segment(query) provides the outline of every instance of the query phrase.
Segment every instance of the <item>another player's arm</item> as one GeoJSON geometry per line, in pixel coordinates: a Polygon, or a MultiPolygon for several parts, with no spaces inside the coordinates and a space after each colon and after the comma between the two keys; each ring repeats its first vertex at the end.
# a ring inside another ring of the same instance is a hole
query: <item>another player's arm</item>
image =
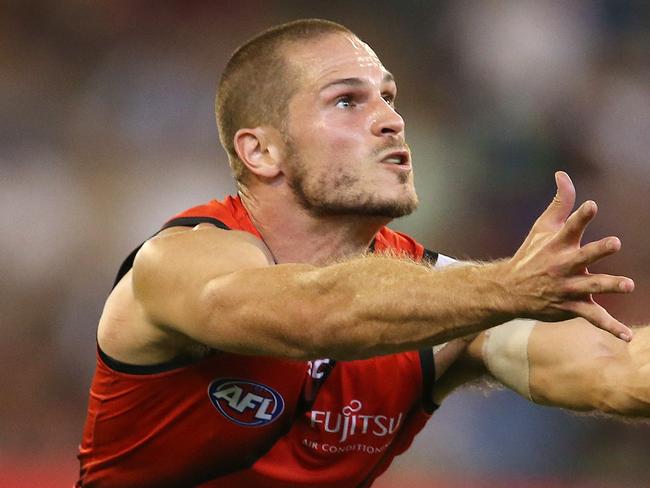
{"type": "Polygon", "coordinates": [[[505,324],[484,332],[470,343],[461,360],[450,369],[450,376],[444,379],[443,384],[457,386],[465,380],[487,372],[523,396],[537,403],[581,411],[598,411],[629,416],[641,416],[650,417],[650,326],[637,328],[634,339],[628,343],[616,340],[611,335],[593,327],[581,318],[564,322],[554,323],[505,324]]]}
{"type": "Polygon", "coordinates": [[[629,343],[622,342],[580,320],[576,319],[564,324],[547,324],[535,327],[531,335],[528,350],[530,369],[530,391],[533,400],[539,403],[580,410],[596,409],[604,412],[638,416],[650,416],[650,327],[636,328],[635,339],[629,343]]]}

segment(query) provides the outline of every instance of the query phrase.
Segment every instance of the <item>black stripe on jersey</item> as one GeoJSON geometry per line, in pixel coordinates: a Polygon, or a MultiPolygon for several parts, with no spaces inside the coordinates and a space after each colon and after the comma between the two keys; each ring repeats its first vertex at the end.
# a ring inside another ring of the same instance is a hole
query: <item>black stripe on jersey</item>
{"type": "Polygon", "coordinates": [[[429,347],[430,348],[422,349],[419,352],[422,376],[422,395],[423,407],[426,412],[430,414],[434,412],[438,407],[433,401],[433,391],[435,380],[435,364],[434,360],[433,349],[429,347]]]}
{"type": "Polygon", "coordinates": [[[144,243],[142,243],[130,253],[126,259],[122,263],[119,269],[113,284],[114,289],[120,281],[128,272],[132,267],[135,258],[138,252],[144,243]]]}
{"type": "MultiPolygon", "coordinates": [[[[429,264],[431,266],[435,266],[439,257],[439,253],[430,250],[425,248],[423,254],[422,258],[422,262],[429,264]]],[[[375,253],[375,241],[377,240],[373,239],[370,244],[368,248],[368,253],[375,253]]]]}
{"type": "Polygon", "coordinates": [[[314,371],[316,360],[310,361],[311,365],[311,375],[304,384],[301,392],[295,416],[297,418],[312,409],[318,394],[326,380],[327,380],[337,363],[337,361],[333,359],[327,359],[327,361],[319,364],[319,371],[314,371]],[[317,378],[313,375],[319,373],[323,376],[317,378]]]}
{"type": "MultiPolygon", "coordinates": [[[[178,226],[189,227],[193,227],[201,223],[210,223],[224,230],[231,230],[228,226],[219,220],[211,217],[179,217],[171,220],[164,224],[159,232],[168,228],[178,226]]],[[[119,269],[113,284],[113,288],[118,284],[121,279],[125,276],[132,267],[135,258],[138,252],[144,243],[142,243],[130,253],[126,259],[122,263],[119,269]]]]}
{"type": "Polygon", "coordinates": [[[197,358],[187,355],[180,356],[164,362],[150,365],[136,365],[124,363],[109,356],[97,345],[98,354],[103,362],[112,370],[123,373],[137,375],[147,375],[160,373],[189,365],[197,361],[197,358]]]}
{"type": "Polygon", "coordinates": [[[431,266],[435,266],[437,262],[439,254],[436,252],[425,248],[422,259],[422,261],[426,262],[431,266]]]}
{"type": "Polygon", "coordinates": [[[202,223],[210,223],[222,229],[227,230],[231,230],[228,226],[221,221],[215,218],[211,217],[180,217],[171,220],[164,224],[161,230],[177,226],[193,227],[202,223]]]}

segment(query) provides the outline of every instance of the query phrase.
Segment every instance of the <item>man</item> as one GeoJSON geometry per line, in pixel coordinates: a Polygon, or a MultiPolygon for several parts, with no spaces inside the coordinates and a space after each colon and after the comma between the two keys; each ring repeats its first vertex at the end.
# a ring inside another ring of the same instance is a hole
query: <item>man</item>
{"type": "Polygon", "coordinates": [[[587,201],[571,214],[576,194],[566,173],[556,173],[557,195],[511,260],[448,266],[454,260],[426,250],[412,239],[383,227],[392,219],[412,212],[417,205],[410,154],[404,135],[404,122],[394,108],[396,83],[371,49],[346,28],[326,21],[304,20],[276,27],[248,42],[233,55],[222,77],[216,105],[220,134],[239,187],[239,195],[190,209],[174,217],[123,264],[98,326],[98,365],[91,388],[88,415],[80,450],[81,472],[77,487],[234,486],[369,486],[410,443],[443,398],[467,380],[488,373],[532,401],[581,410],[596,409],[628,415],[650,415],[650,328],[631,331],[594,302],[592,293],[628,293],[634,288],[631,279],[587,273],[589,265],[620,250],[615,236],[581,246],[582,232],[596,214],[596,204],[587,201]],[[538,325],[524,318],[556,322],[573,318],[567,323],[538,325]]]}

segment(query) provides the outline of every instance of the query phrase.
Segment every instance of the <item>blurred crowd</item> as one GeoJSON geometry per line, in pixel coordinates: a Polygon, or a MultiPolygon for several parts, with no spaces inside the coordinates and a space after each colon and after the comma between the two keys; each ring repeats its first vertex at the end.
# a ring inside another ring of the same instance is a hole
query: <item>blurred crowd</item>
{"type": "MultiPolygon", "coordinates": [[[[595,199],[601,209],[586,238],[619,235],[624,251],[596,269],[632,276],[638,284],[634,296],[602,300],[618,317],[629,323],[650,323],[650,202],[650,3],[640,0],[460,0],[440,2],[367,0],[353,2],[152,0],[101,2],[37,0],[1,0],[0,7],[0,309],[1,331],[0,472],[17,459],[63,460],[59,467],[74,478],[76,448],[84,421],[87,393],[94,365],[96,324],[120,261],[167,218],[186,207],[234,192],[226,158],[218,143],[213,111],[214,90],[228,56],[238,45],[263,28],[295,18],[321,16],[345,24],[372,45],[399,83],[398,109],[406,118],[408,139],[414,154],[420,210],[392,226],[412,234],[429,247],[460,258],[488,259],[511,255],[554,192],[553,171],[564,168],[574,178],[580,200],[595,199]]],[[[603,486],[649,486],[650,426],[564,414],[556,410],[530,405],[509,393],[468,390],[452,396],[382,484],[400,487],[399,476],[421,474],[421,479],[553,480],[565,487],[602,480],[603,486]]]]}

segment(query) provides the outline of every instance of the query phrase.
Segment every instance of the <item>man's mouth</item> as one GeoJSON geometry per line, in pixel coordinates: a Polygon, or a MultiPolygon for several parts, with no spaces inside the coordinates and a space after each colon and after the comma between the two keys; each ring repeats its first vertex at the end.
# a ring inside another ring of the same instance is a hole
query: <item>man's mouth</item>
{"type": "Polygon", "coordinates": [[[392,165],[399,166],[405,169],[408,168],[410,169],[410,156],[408,151],[404,150],[400,150],[391,152],[383,157],[380,162],[386,164],[392,165]]]}

